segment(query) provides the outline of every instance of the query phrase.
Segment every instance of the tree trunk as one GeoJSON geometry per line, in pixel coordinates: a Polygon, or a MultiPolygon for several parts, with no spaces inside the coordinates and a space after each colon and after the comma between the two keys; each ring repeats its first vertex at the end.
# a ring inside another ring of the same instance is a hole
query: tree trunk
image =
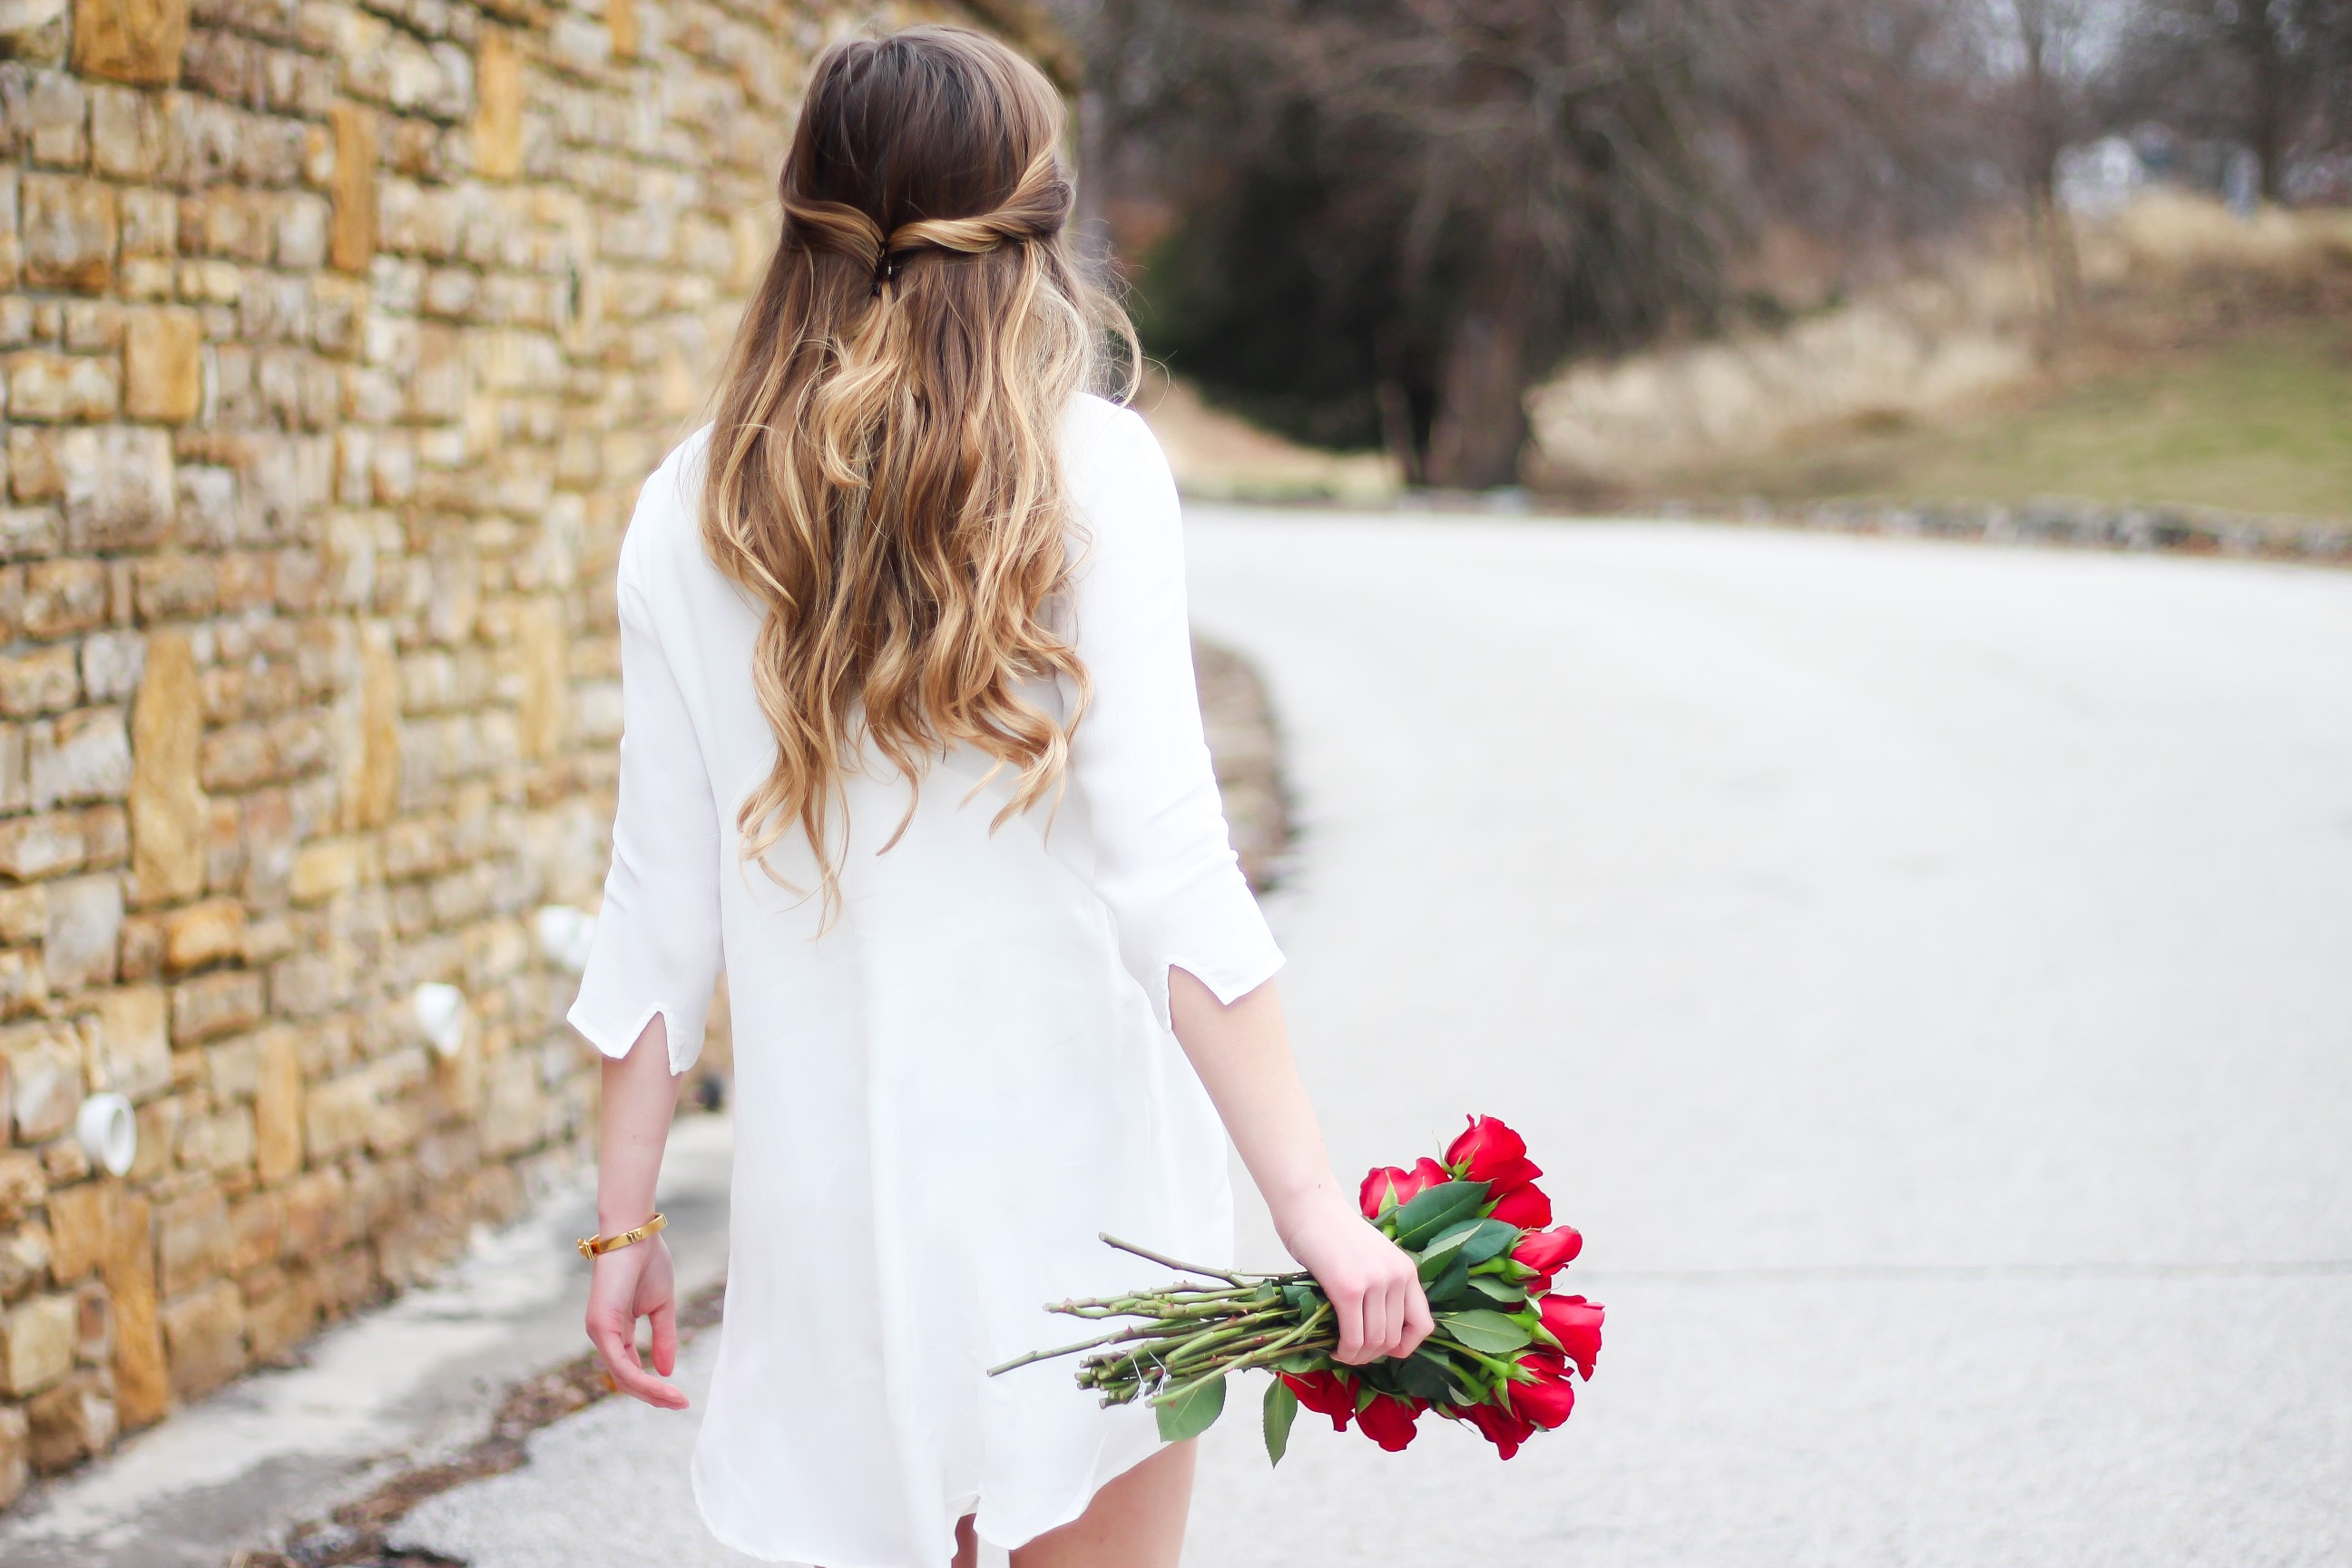
{"type": "Polygon", "coordinates": [[[1479,489],[1518,483],[1518,458],[1528,435],[1523,363],[1517,335],[1504,313],[1485,309],[1470,310],[1457,322],[1440,380],[1439,399],[1423,468],[1428,483],[1445,488],[1479,489]]]}

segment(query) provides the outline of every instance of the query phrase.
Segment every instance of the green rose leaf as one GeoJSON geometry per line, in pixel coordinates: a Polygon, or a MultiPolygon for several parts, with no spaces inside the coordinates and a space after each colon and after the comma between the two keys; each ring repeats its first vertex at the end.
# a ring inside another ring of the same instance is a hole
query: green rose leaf
{"type": "Polygon", "coordinates": [[[1518,1305],[1526,1300],[1525,1287],[1490,1276],[1475,1275],[1468,1279],[1471,1287],[1496,1301],[1510,1305],[1518,1305]]]}
{"type": "Polygon", "coordinates": [[[1463,1241],[1461,1252],[1466,1262],[1475,1266],[1497,1257],[1513,1246],[1519,1234],[1518,1229],[1503,1221],[1488,1218],[1480,1221],[1473,1233],[1463,1241]]]}
{"type": "Polygon", "coordinates": [[[1263,1432],[1265,1447],[1272,1464],[1278,1465],[1286,1453],[1288,1437],[1299,1406],[1296,1394],[1278,1375],[1271,1380],[1264,1399],[1263,1415],[1263,1432]]]}
{"type": "Polygon", "coordinates": [[[1443,1363],[1417,1352],[1414,1355],[1394,1363],[1394,1381],[1398,1389],[1406,1394],[1431,1401],[1443,1399],[1449,1394],[1450,1388],[1443,1363]]]}
{"type": "Polygon", "coordinates": [[[1425,1298],[1433,1310],[1465,1304],[1470,1300],[1469,1287],[1471,1277],[1458,1252],[1450,1255],[1449,1265],[1437,1279],[1427,1283],[1424,1288],[1425,1298]]]}
{"type": "Polygon", "coordinates": [[[1491,1310],[1476,1309],[1468,1310],[1438,1314],[1436,1321],[1441,1329],[1464,1346],[1491,1355],[1504,1355],[1530,1344],[1532,1336],[1508,1316],[1491,1310]]]}
{"type": "Polygon", "coordinates": [[[1224,1377],[1221,1374],[1166,1402],[1156,1404],[1158,1429],[1162,1441],[1174,1442],[1199,1436],[1215,1423],[1222,1412],[1225,1394],[1224,1377]]]}
{"type": "Polygon", "coordinates": [[[1451,1181],[1429,1188],[1395,1211],[1395,1239],[1400,1246],[1417,1253],[1445,1230],[1463,1219],[1474,1216],[1488,1194],[1490,1184],[1482,1182],[1451,1181]]]}
{"type": "Polygon", "coordinates": [[[1421,1249],[1418,1269],[1422,1280],[1425,1283],[1434,1279],[1449,1266],[1465,1243],[1477,1233],[1482,1222],[1472,1220],[1456,1223],[1442,1232],[1421,1249]]]}

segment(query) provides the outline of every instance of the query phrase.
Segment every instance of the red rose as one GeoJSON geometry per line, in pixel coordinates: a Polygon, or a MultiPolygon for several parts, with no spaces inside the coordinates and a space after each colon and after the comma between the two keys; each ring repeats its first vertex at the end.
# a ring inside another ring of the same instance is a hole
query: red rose
{"type": "Polygon", "coordinates": [[[1398,1452],[1408,1447],[1417,1433],[1415,1420],[1427,1403],[1417,1398],[1408,1400],[1391,1395],[1378,1394],[1356,1415],[1360,1430],[1386,1451],[1398,1452]]]}
{"type": "Polygon", "coordinates": [[[1526,1234],[1511,1254],[1512,1259],[1536,1275],[1527,1282],[1530,1292],[1538,1294],[1551,1288],[1551,1276],[1580,1255],[1583,1238],[1573,1227],[1561,1226],[1555,1229],[1526,1234]]]}
{"type": "Polygon", "coordinates": [[[1464,1180],[1492,1181],[1515,1162],[1526,1162],[1527,1149],[1523,1138],[1495,1117],[1483,1116],[1467,1119],[1470,1125],[1447,1146],[1444,1163],[1464,1180]]]}
{"type": "Polygon", "coordinates": [[[1360,1189],[1360,1208],[1366,1218],[1378,1219],[1390,1203],[1401,1206],[1423,1191],[1451,1180],[1450,1173],[1433,1160],[1423,1157],[1411,1173],[1396,1167],[1378,1168],[1369,1173],[1360,1189]]]}
{"type": "Polygon", "coordinates": [[[1470,1422],[1496,1447],[1501,1458],[1507,1459],[1514,1456],[1519,1447],[1533,1434],[1535,1427],[1523,1417],[1496,1405],[1479,1405],[1466,1407],[1462,1416],[1470,1422]]]}
{"type": "Polygon", "coordinates": [[[1512,1381],[1507,1386],[1513,1410],[1536,1427],[1548,1430],[1559,1426],[1570,1417],[1575,1403],[1574,1385],[1568,1378],[1565,1367],[1557,1357],[1538,1353],[1521,1355],[1517,1366],[1536,1374],[1531,1382],[1512,1381]]]}
{"type": "Polygon", "coordinates": [[[1511,1190],[1494,1202],[1488,1211],[1492,1217],[1522,1229],[1539,1230],[1550,1225],[1552,1218],[1551,1203],[1539,1188],[1530,1184],[1511,1190]]]}
{"type": "Polygon", "coordinates": [[[1601,1349],[1604,1308],[1578,1295],[1561,1296],[1547,1295],[1538,1304],[1544,1330],[1559,1342],[1567,1358],[1574,1362],[1580,1373],[1590,1381],[1601,1349]]]}
{"type": "Polygon", "coordinates": [[[1512,1253],[1513,1259],[1542,1274],[1555,1272],[1575,1259],[1580,1253],[1583,1238],[1574,1227],[1562,1226],[1554,1229],[1531,1233],[1523,1237],[1512,1253]]]}
{"type": "Polygon", "coordinates": [[[1490,1166],[1483,1176],[1473,1178],[1488,1181],[1490,1197],[1496,1197],[1528,1185],[1543,1174],[1542,1170],[1528,1158],[1496,1163],[1490,1166]]]}
{"type": "Polygon", "coordinates": [[[1344,1431],[1356,1413],[1357,1397],[1354,1384],[1332,1371],[1323,1370],[1303,1374],[1277,1373],[1305,1408],[1332,1418],[1336,1431],[1344,1431]]]}

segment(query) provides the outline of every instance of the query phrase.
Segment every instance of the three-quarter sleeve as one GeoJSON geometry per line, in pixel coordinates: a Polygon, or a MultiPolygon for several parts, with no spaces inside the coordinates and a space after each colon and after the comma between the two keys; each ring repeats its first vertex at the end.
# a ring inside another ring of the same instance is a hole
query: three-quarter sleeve
{"type": "Polygon", "coordinates": [[[688,707],[638,578],[634,524],[617,572],[624,727],[612,860],[581,986],[567,1020],[607,1057],[624,1057],[656,1013],[665,1018],[671,1072],[681,1072],[698,1058],[722,959],[718,877],[720,837],[715,801],[688,707]]]}
{"type": "Polygon", "coordinates": [[[1144,987],[1163,1026],[1169,1023],[1169,970],[1181,966],[1228,1003],[1266,981],[1284,962],[1233,850],[1201,716],[1191,652],[1180,507],[1171,474],[1155,437],[1134,413],[1103,409],[1101,426],[1071,474],[1084,534],[1072,576],[1076,647],[1092,681],[1092,700],[1071,740],[1069,786],[1084,805],[1094,850],[1091,883],[1117,922],[1121,961],[1144,987]]]}

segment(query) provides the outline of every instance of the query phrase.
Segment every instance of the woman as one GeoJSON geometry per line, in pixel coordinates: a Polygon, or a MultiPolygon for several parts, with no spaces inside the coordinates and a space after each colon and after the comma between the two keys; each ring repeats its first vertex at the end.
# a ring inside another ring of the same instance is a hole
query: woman
{"type": "MultiPolygon", "coordinates": [[[[1136,416],[1084,392],[1124,317],[1080,278],[1068,247],[1059,100],[1035,69],[980,33],[928,26],[835,47],[818,62],[782,179],[780,242],[734,343],[714,423],[675,452],[645,485],[617,569],[625,717],[613,865],[572,1022],[605,1056],[598,1224],[613,1238],[647,1223],[677,1074],[693,1062],[722,963],[736,1037],[734,1201],[725,1327],[693,1476],[700,1510],[719,1539],[758,1558],[851,1568],[970,1565],[983,1536],[1025,1568],[1176,1563],[1193,1468],[1190,1444],[1161,1445],[1148,1408],[1101,1409],[1054,1367],[984,1375],[1053,1332],[1042,1303],[1130,1286],[1135,1262],[1099,1245],[1101,1231],[1213,1262],[1232,1247],[1221,1117],[1293,1254],[1332,1294],[1348,1361],[1409,1352],[1430,1325],[1410,1261],[1363,1221],[1333,1174],[1290,1055],[1270,974],[1282,962],[1230,851],[1191,679],[1177,502],[1163,457],[1136,416]]],[[[595,1257],[587,1329],[621,1389],[677,1409],[672,1267],[657,1235],[595,1257]],[[637,1317],[652,1320],[653,1373],[634,1348],[637,1317]]]]}

